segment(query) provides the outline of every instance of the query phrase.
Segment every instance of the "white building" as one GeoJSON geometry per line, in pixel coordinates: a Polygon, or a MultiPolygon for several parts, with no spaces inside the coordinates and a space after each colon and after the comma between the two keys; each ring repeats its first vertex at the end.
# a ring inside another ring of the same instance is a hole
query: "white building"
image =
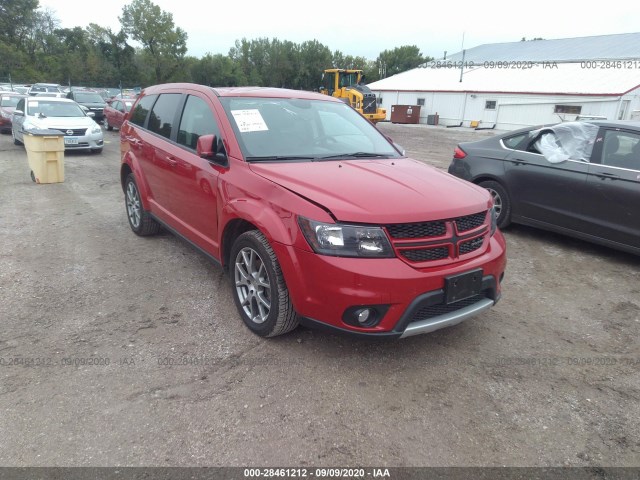
{"type": "Polygon", "coordinates": [[[573,39],[533,41],[479,46],[460,54],[382,80],[369,84],[372,91],[378,96],[380,105],[387,109],[388,120],[393,105],[421,105],[420,123],[428,123],[428,116],[439,115],[439,125],[456,125],[471,126],[477,122],[481,128],[514,129],[533,125],[573,120],[579,115],[583,117],[601,117],[611,120],[640,120],[640,33],[573,39]]]}

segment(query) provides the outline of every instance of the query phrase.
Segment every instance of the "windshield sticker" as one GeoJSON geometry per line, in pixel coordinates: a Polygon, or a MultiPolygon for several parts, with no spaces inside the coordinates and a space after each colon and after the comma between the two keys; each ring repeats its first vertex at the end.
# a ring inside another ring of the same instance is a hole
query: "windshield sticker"
{"type": "Polygon", "coordinates": [[[10,100],[10,97],[4,96],[6,97],[2,97],[2,100],[10,100]]]}
{"type": "Polygon", "coordinates": [[[267,131],[268,128],[258,109],[247,109],[245,110],[232,110],[231,112],[241,133],[261,131],[267,131]]]}
{"type": "Polygon", "coordinates": [[[28,104],[29,107],[38,107],[38,101],[30,101],[28,104]]]}

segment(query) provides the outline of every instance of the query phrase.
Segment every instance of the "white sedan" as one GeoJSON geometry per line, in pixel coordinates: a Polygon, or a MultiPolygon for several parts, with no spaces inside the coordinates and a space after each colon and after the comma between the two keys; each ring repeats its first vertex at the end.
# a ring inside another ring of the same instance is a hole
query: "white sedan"
{"type": "Polygon", "coordinates": [[[35,96],[25,98],[20,100],[13,114],[12,129],[12,135],[15,144],[22,144],[24,140],[24,133],[32,130],[49,129],[57,131],[64,135],[65,150],[85,149],[95,153],[101,153],[104,144],[102,128],[92,119],[92,113],[87,113],[73,100],[62,98],[52,98],[35,96]]]}

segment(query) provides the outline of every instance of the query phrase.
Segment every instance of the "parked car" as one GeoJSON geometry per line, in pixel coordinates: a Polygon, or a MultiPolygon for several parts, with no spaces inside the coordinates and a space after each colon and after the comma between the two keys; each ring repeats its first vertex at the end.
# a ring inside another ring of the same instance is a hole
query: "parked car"
{"type": "Polygon", "coordinates": [[[131,109],[136,99],[124,99],[122,100],[115,100],[105,106],[104,111],[104,125],[110,132],[114,127],[120,129],[126,115],[131,109]]]}
{"type": "Polygon", "coordinates": [[[498,227],[506,227],[511,221],[553,231],[640,255],[640,215],[637,208],[640,203],[640,122],[607,121],[565,123],[553,126],[527,128],[478,141],[458,144],[448,172],[485,188],[493,195],[498,215],[498,227]]]}
{"type": "Polygon", "coordinates": [[[369,337],[405,337],[456,324],[492,307],[499,299],[506,260],[504,238],[497,229],[491,196],[484,190],[403,155],[371,123],[339,99],[310,92],[265,88],[213,88],[190,84],[167,84],[145,88],[120,130],[122,159],[121,178],[129,226],[137,235],[152,235],[163,226],[186,240],[228,270],[232,294],[242,321],[256,334],[267,337],[285,333],[302,324],[369,337]]]}
{"type": "Polygon", "coordinates": [[[42,93],[55,94],[55,96],[60,98],[65,97],[59,84],[37,83],[31,85],[28,91],[28,95],[35,96],[42,93]]]}
{"type": "Polygon", "coordinates": [[[103,121],[104,117],[104,109],[106,105],[105,101],[99,93],[91,91],[79,90],[73,90],[67,93],[66,97],[75,101],[79,104],[84,106],[94,113],[94,120],[99,123],[103,121]]]}
{"type": "Polygon", "coordinates": [[[90,117],[91,113],[86,114],[81,107],[73,100],[62,98],[50,98],[28,97],[19,100],[13,115],[12,135],[15,145],[24,143],[24,137],[25,131],[36,129],[50,129],[59,131],[64,134],[65,150],[87,149],[94,153],[100,153],[103,148],[103,135],[101,127],[90,117]]]}
{"type": "Polygon", "coordinates": [[[12,125],[12,119],[13,113],[20,99],[27,97],[18,93],[10,92],[2,92],[0,95],[0,130],[3,133],[7,133],[11,131],[12,125]]]}

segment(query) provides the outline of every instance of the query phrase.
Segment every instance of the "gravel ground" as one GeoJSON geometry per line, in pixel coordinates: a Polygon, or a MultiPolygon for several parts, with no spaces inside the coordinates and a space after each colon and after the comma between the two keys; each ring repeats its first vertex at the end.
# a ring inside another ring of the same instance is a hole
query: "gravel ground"
{"type": "MultiPolygon", "coordinates": [[[[105,132],[107,143],[101,155],[66,153],[66,182],[39,186],[30,181],[25,151],[6,135],[0,137],[0,430],[0,465],[9,466],[522,466],[640,466],[640,258],[530,228],[514,226],[504,231],[508,244],[508,264],[502,300],[494,309],[458,326],[396,342],[380,343],[340,337],[301,328],[286,336],[264,340],[244,328],[233,303],[228,280],[221,269],[169,233],[145,239],[133,235],[127,224],[119,179],[119,133],[105,132]]],[[[379,127],[416,158],[445,169],[457,142],[485,137],[496,132],[384,124],[379,127]]]]}

